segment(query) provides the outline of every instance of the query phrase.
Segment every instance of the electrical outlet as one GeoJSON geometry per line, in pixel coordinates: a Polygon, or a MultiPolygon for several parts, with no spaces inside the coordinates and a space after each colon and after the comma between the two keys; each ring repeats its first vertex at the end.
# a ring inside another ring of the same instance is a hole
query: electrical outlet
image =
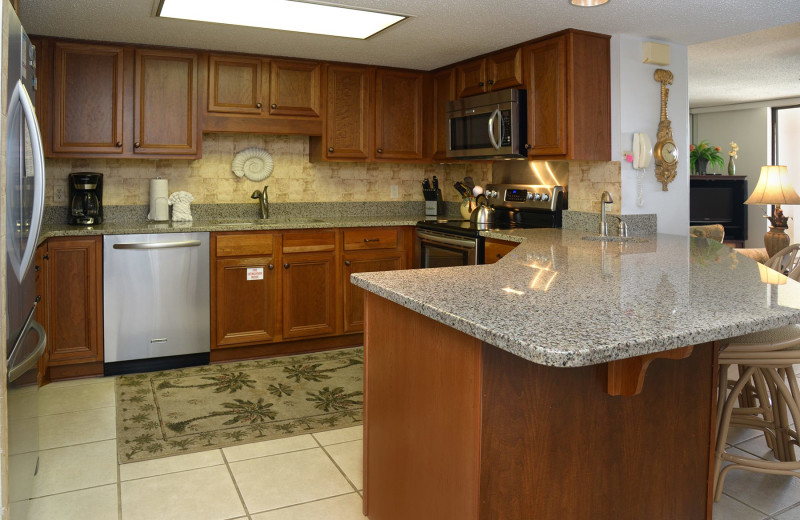
{"type": "Polygon", "coordinates": [[[390,188],[390,198],[394,199],[399,198],[399,186],[397,185],[391,185],[390,188]]]}
{"type": "Polygon", "coordinates": [[[58,203],[59,202],[65,202],[67,198],[66,190],[67,192],[66,186],[54,186],[54,202],[58,203]]]}

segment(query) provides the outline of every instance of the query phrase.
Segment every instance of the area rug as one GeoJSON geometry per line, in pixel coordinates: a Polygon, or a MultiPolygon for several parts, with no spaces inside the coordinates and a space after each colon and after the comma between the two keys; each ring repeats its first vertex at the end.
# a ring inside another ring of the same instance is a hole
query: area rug
{"type": "Polygon", "coordinates": [[[363,348],[357,347],[313,354],[289,356],[122,376],[116,379],[117,440],[120,464],[139,461],[357,425],[362,423],[363,415],[363,348]]]}

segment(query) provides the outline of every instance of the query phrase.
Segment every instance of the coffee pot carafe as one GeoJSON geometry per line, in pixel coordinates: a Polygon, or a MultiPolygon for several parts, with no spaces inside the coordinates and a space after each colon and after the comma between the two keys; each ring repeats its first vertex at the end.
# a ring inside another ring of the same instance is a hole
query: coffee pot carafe
{"type": "Polygon", "coordinates": [[[103,220],[102,197],[102,185],[103,175],[99,173],[81,172],[69,174],[68,182],[69,192],[69,223],[75,225],[90,225],[101,224],[103,220]]]}

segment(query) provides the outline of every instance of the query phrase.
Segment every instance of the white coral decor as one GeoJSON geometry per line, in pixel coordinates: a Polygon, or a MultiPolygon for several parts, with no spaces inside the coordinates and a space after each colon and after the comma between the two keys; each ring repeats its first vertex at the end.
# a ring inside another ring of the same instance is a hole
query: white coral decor
{"type": "Polygon", "coordinates": [[[178,191],[171,194],[168,200],[169,205],[173,206],[172,221],[192,221],[192,217],[190,208],[190,204],[194,199],[190,193],[185,191],[178,191]]]}

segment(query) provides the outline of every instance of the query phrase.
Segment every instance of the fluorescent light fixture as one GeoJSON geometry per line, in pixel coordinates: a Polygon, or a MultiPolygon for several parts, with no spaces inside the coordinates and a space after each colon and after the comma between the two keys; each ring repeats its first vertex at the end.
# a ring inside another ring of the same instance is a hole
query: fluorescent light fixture
{"type": "Polygon", "coordinates": [[[365,39],[406,18],[406,16],[362,10],[348,7],[286,0],[162,0],[156,16],[163,17],[299,32],[361,39],[365,39]]]}
{"type": "Polygon", "coordinates": [[[584,7],[593,7],[602,5],[608,2],[610,0],[570,0],[570,3],[575,6],[584,7]]]}

